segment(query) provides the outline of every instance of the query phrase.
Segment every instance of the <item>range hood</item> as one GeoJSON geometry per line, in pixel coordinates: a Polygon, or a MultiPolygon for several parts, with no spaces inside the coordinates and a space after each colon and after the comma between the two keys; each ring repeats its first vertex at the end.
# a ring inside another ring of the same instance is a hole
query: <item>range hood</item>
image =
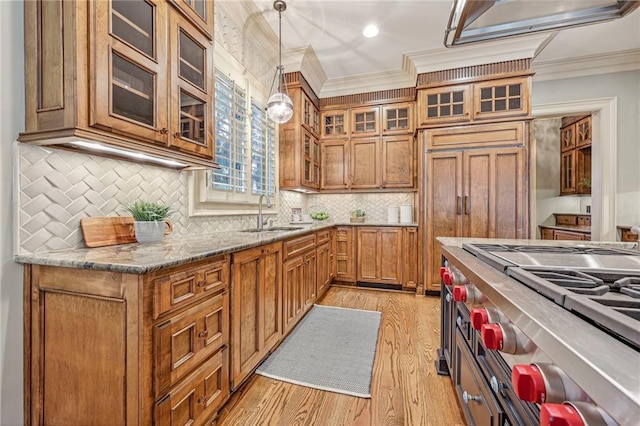
{"type": "Polygon", "coordinates": [[[628,0],[517,0],[455,0],[446,30],[444,44],[448,47],[544,31],[551,31],[571,27],[602,22],[619,18],[631,12],[640,6],[640,1],[628,0]]]}

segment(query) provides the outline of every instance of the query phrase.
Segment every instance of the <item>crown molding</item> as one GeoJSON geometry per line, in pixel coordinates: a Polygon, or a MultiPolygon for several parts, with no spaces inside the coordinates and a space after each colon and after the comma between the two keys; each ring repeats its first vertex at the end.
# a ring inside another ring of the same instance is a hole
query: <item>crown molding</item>
{"type": "Polygon", "coordinates": [[[627,71],[640,70],[640,49],[633,49],[614,53],[593,55],[576,58],[537,62],[533,59],[532,68],[535,73],[533,79],[534,82],[554,80],[585,76],[627,71]]]}
{"type": "Polygon", "coordinates": [[[414,64],[419,74],[431,72],[507,61],[535,57],[542,47],[547,44],[554,34],[537,34],[532,36],[522,37],[517,37],[485,43],[442,49],[444,48],[408,53],[407,56],[414,64]]]}
{"type": "Polygon", "coordinates": [[[298,71],[302,73],[305,79],[317,96],[328,79],[326,74],[312,47],[308,46],[301,48],[288,50],[283,60],[283,65],[286,72],[293,72],[298,71]]]}
{"type": "Polygon", "coordinates": [[[338,79],[331,79],[326,82],[319,95],[320,98],[324,98],[376,91],[398,89],[415,86],[416,82],[416,77],[410,75],[403,70],[399,71],[393,71],[361,75],[338,79]]]}

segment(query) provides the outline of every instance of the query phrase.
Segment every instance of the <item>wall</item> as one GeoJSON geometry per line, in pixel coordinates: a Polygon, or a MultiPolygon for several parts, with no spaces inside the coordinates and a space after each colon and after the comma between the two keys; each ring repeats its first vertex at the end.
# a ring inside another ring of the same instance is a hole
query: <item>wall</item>
{"type": "Polygon", "coordinates": [[[13,172],[12,166],[14,143],[18,133],[24,129],[23,35],[23,5],[21,1],[0,1],[0,56],[4,59],[0,71],[0,151],[0,247],[0,425],[10,426],[23,424],[23,350],[22,267],[13,261],[13,196],[12,192],[13,172]]]}
{"type": "Polygon", "coordinates": [[[640,71],[630,71],[567,79],[539,82],[534,81],[532,91],[532,105],[539,105],[613,97],[617,97],[617,164],[616,223],[621,224],[627,224],[640,223],[640,108],[640,71]]]}
{"type": "MultiPolygon", "coordinates": [[[[371,194],[363,193],[341,194],[320,194],[306,195],[308,209],[320,208],[328,213],[330,218],[336,222],[344,223],[349,222],[350,212],[356,209],[364,210],[366,213],[366,221],[373,223],[388,222],[388,213],[387,208],[390,206],[399,206],[402,204],[409,204],[413,205],[414,193],[387,193],[371,194]]],[[[414,211],[414,221],[417,221],[414,211]]]]}

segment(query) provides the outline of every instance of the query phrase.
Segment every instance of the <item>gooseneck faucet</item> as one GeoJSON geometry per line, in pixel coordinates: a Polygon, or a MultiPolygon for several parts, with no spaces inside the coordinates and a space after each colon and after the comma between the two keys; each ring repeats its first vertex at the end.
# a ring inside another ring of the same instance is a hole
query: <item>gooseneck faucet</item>
{"type": "Polygon", "coordinates": [[[259,198],[258,207],[257,228],[258,230],[262,230],[264,226],[265,222],[263,219],[262,203],[264,198],[266,197],[266,204],[267,208],[271,208],[271,204],[269,196],[266,194],[262,194],[259,198]]]}

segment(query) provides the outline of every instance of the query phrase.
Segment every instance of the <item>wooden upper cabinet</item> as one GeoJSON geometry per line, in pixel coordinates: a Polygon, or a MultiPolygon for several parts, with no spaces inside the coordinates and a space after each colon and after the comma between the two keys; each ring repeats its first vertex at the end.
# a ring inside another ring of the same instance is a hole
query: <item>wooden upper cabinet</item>
{"type": "Polygon", "coordinates": [[[580,117],[563,117],[563,127],[560,128],[561,161],[560,168],[560,195],[591,194],[591,161],[592,151],[591,147],[592,141],[591,115],[580,117]]]}
{"type": "MultiPolygon", "coordinates": [[[[87,2],[35,1],[25,2],[25,132],[20,135],[19,141],[39,143],[45,138],[50,146],[70,144],[69,137],[109,145],[135,153],[143,153],[177,162],[173,167],[190,166],[214,167],[212,108],[213,94],[213,6],[211,1],[182,0],[108,1],[87,2]],[[197,12],[202,8],[209,30],[198,23],[197,12]]],[[[131,161],[148,161],[137,157],[110,152],[91,150],[93,154],[123,157],[131,161]]],[[[75,144],[74,149],[89,151],[82,145],[75,144]]]]}
{"type": "Polygon", "coordinates": [[[399,134],[413,134],[415,128],[414,121],[414,103],[410,102],[405,103],[382,105],[382,135],[399,134]]]}
{"type": "Polygon", "coordinates": [[[575,127],[575,143],[576,147],[579,147],[587,145],[591,145],[592,141],[592,119],[591,115],[590,115],[576,122],[575,127]]]}
{"type": "Polygon", "coordinates": [[[414,162],[415,158],[414,153],[414,136],[387,136],[382,138],[382,159],[381,163],[382,175],[382,187],[387,188],[413,188],[415,179],[414,176],[414,162]]]}
{"type": "Polygon", "coordinates": [[[375,136],[380,134],[380,107],[376,106],[372,107],[367,107],[351,109],[350,112],[350,135],[353,137],[360,137],[375,136]]]}
{"type": "Polygon", "coordinates": [[[279,126],[279,166],[280,188],[284,189],[308,191],[317,191],[320,186],[320,175],[321,159],[320,144],[318,135],[319,117],[319,111],[311,96],[307,94],[301,85],[288,89],[294,104],[294,115],[290,121],[279,126]]]}
{"type": "Polygon", "coordinates": [[[171,77],[170,128],[169,145],[181,150],[206,157],[213,157],[214,140],[213,131],[213,95],[214,87],[213,56],[213,48],[209,40],[188,21],[177,13],[173,13],[170,17],[169,37],[170,41],[171,77]]]}
{"type": "Polygon", "coordinates": [[[349,142],[346,140],[326,140],[321,143],[321,189],[332,190],[348,189],[350,180],[349,177],[349,142]]]}
{"type": "Polygon", "coordinates": [[[168,141],[167,92],[167,76],[166,69],[168,62],[166,45],[167,21],[167,4],[162,1],[151,2],[99,1],[93,3],[96,13],[96,17],[93,30],[95,34],[91,48],[95,53],[95,79],[91,79],[92,106],[91,125],[111,129],[115,132],[136,136],[164,144],[168,141]]]}
{"type": "Polygon", "coordinates": [[[561,150],[562,152],[566,151],[570,149],[574,149],[576,145],[576,132],[575,123],[568,126],[561,128],[560,132],[561,146],[561,150]]]}
{"type": "Polygon", "coordinates": [[[323,112],[320,114],[321,120],[321,138],[340,138],[348,136],[348,110],[332,110],[323,112]]]}
{"type": "Polygon", "coordinates": [[[363,138],[361,139],[355,139],[351,140],[351,159],[350,163],[351,175],[351,183],[350,187],[353,189],[363,189],[378,188],[382,185],[381,178],[381,167],[380,138],[363,138]]]}
{"type": "Polygon", "coordinates": [[[474,103],[473,116],[473,120],[491,119],[517,116],[528,116],[530,111],[530,103],[529,82],[527,78],[515,77],[514,78],[502,79],[476,83],[473,86],[474,93],[473,94],[474,103]]]}
{"type": "Polygon", "coordinates": [[[471,116],[471,85],[459,85],[455,86],[442,87],[420,90],[418,94],[418,108],[417,118],[419,126],[426,126],[436,124],[441,124],[463,122],[468,121],[471,116]]]}
{"type": "Polygon", "coordinates": [[[196,25],[202,31],[210,38],[213,38],[214,34],[214,1],[206,0],[170,0],[174,5],[196,25]]]}

